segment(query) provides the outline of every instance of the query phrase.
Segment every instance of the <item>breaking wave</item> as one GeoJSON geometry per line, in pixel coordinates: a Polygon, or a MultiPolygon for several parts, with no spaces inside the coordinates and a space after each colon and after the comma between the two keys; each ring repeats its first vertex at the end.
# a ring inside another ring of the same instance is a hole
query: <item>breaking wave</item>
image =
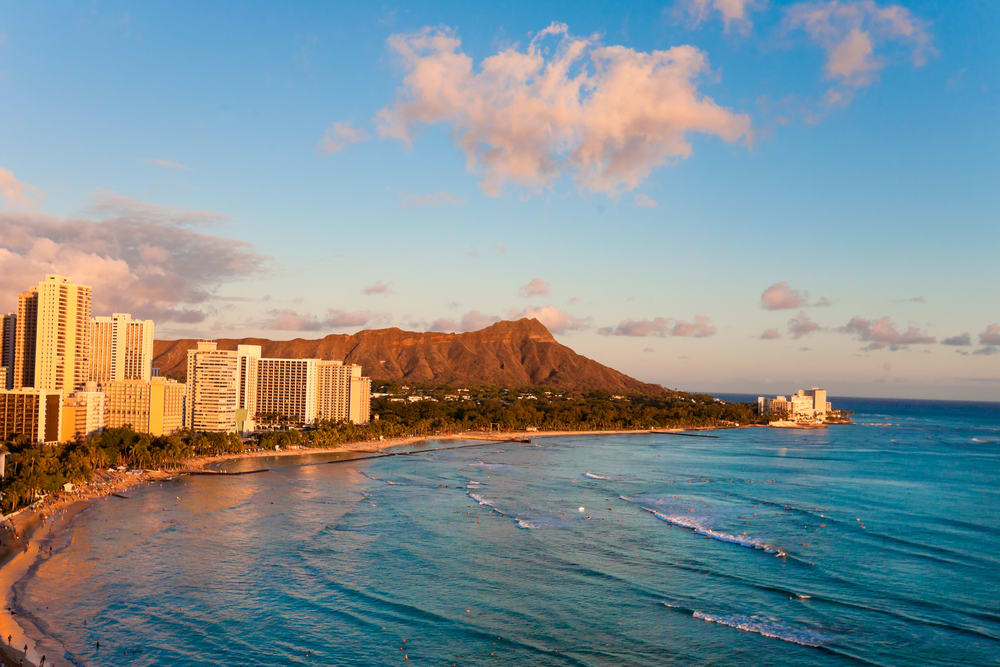
{"type": "Polygon", "coordinates": [[[777,557],[783,557],[787,555],[783,550],[750,537],[733,535],[710,529],[689,518],[667,515],[650,508],[642,507],[642,509],[652,514],[657,518],[669,524],[690,530],[696,534],[727,543],[735,544],[773,554],[777,557]]]}
{"type": "Polygon", "coordinates": [[[806,628],[792,626],[760,616],[750,616],[738,614],[718,615],[705,613],[695,610],[692,615],[694,618],[730,627],[746,632],[753,633],[787,642],[810,647],[818,647],[831,638],[829,635],[806,628]]]}
{"type": "Polygon", "coordinates": [[[608,480],[608,477],[602,475],[589,472],[584,472],[583,475],[585,477],[596,480],[608,480]]]}

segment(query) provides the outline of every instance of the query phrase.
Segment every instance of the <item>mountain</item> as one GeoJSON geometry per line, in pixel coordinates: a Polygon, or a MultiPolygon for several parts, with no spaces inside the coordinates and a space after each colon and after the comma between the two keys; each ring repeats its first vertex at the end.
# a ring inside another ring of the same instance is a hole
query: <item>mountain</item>
{"type": "MultiPolygon", "coordinates": [[[[333,334],[315,340],[299,339],[279,341],[258,338],[218,339],[219,349],[235,349],[238,344],[260,345],[264,357],[334,359],[361,365],[365,374],[373,379],[456,386],[488,385],[515,388],[542,386],[575,392],[600,391],[621,394],[663,394],[669,391],[658,385],[644,383],[581,355],[556,341],[547,328],[535,318],[513,321],[502,321],[478,331],[462,333],[410,332],[395,328],[361,331],[353,335],[333,334]]],[[[181,379],[186,375],[186,352],[196,347],[197,338],[172,341],[155,340],[153,365],[165,375],[181,379]]]]}

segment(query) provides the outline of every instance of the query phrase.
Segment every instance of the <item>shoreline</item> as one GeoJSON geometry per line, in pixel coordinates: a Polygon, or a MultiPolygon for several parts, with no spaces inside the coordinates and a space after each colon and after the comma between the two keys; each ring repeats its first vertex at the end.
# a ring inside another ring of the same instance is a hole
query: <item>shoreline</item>
{"type": "Polygon", "coordinates": [[[77,487],[72,491],[53,494],[4,518],[0,527],[0,666],[35,665],[45,656],[47,667],[68,664],[61,652],[61,647],[32,621],[32,617],[17,606],[17,587],[54,551],[56,544],[82,512],[94,506],[96,501],[128,491],[154,481],[169,481],[186,474],[214,470],[224,462],[276,457],[305,456],[342,453],[373,453],[432,440],[455,441],[459,440],[509,442],[513,440],[588,435],[615,435],[668,433],[750,427],[746,425],[659,429],[527,431],[503,432],[466,432],[394,438],[380,441],[357,441],[330,447],[301,446],[283,450],[251,450],[239,453],[191,457],[175,469],[132,471],[99,471],[92,482],[77,487]],[[8,646],[7,635],[13,636],[8,646]]]}

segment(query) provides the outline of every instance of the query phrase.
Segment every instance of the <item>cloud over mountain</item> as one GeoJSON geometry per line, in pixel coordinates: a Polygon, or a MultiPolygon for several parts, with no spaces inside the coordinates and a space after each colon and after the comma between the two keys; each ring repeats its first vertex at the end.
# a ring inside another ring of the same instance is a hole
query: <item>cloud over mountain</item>
{"type": "Polygon", "coordinates": [[[539,278],[534,278],[519,289],[519,296],[526,298],[534,296],[543,296],[549,294],[550,287],[547,282],[539,278]]]}
{"type": "Polygon", "coordinates": [[[340,328],[351,328],[363,326],[370,323],[382,323],[388,320],[385,316],[365,311],[346,311],[338,309],[329,309],[322,318],[312,314],[303,314],[291,309],[273,309],[267,312],[267,318],[260,324],[265,328],[273,330],[296,331],[321,331],[340,328]]]}
{"type": "Polygon", "coordinates": [[[716,329],[707,316],[696,315],[693,322],[689,322],[661,317],[648,320],[622,320],[616,327],[604,327],[598,330],[599,335],[614,336],[651,337],[691,337],[700,338],[712,336],[716,333],[716,329]]]}

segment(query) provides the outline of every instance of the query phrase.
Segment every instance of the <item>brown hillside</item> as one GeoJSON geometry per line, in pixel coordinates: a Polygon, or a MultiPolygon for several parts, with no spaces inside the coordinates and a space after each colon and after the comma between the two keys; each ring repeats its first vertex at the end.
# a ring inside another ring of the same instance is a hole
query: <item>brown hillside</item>
{"type": "MultiPolygon", "coordinates": [[[[662,386],[641,382],[583,356],[556,341],[548,330],[537,319],[523,319],[516,321],[502,321],[478,331],[456,334],[429,332],[409,332],[396,328],[361,331],[352,335],[332,334],[320,339],[277,341],[255,338],[217,340],[220,349],[235,349],[238,344],[260,345],[264,357],[335,359],[362,365],[364,374],[374,379],[460,386],[488,385],[514,388],[544,386],[577,392],[598,390],[626,394],[659,394],[667,392],[662,386]]],[[[196,346],[196,338],[173,341],[155,341],[153,365],[165,375],[182,379],[186,373],[186,351],[196,346]]]]}

